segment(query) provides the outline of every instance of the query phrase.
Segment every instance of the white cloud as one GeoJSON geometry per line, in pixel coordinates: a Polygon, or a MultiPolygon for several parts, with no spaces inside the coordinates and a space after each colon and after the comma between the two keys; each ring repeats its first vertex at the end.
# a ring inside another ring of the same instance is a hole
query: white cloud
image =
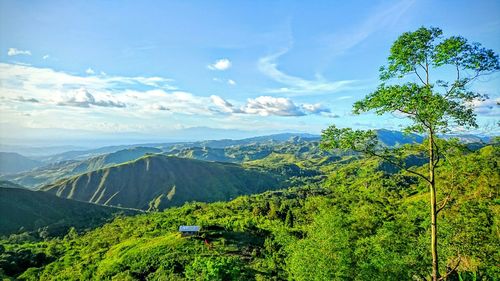
{"type": "Polygon", "coordinates": [[[354,80],[328,81],[321,77],[319,77],[315,80],[308,80],[287,74],[278,69],[277,62],[278,58],[287,52],[287,49],[278,53],[258,59],[258,67],[261,72],[275,81],[288,86],[275,89],[270,89],[266,92],[273,93],[289,93],[302,94],[325,93],[331,93],[346,89],[356,81],[354,80]]]}
{"type": "Polygon", "coordinates": [[[331,112],[330,109],[329,109],[325,107],[321,104],[320,103],[317,103],[313,104],[303,104],[302,107],[305,112],[313,114],[329,113],[331,112]]]}
{"type": "Polygon", "coordinates": [[[167,107],[163,105],[159,104],[154,104],[152,107],[152,109],[162,111],[169,111],[171,110],[167,107]]]}
{"type": "Polygon", "coordinates": [[[210,70],[216,70],[223,71],[229,69],[232,65],[231,61],[229,59],[225,58],[217,60],[214,63],[207,66],[210,70]]]}
{"type": "Polygon", "coordinates": [[[212,79],[212,80],[219,83],[227,83],[228,85],[235,86],[237,84],[236,81],[232,80],[233,79],[229,79],[225,80],[227,79],[217,78],[218,77],[212,79]]]}
{"type": "Polygon", "coordinates": [[[92,68],[88,68],[85,72],[89,75],[91,75],[95,74],[95,72],[92,68]]]}
{"type": "Polygon", "coordinates": [[[470,104],[478,115],[489,116],[500,116],[500,98],[494,98],[496,99],[476,100],[471,103],[470,104]]]}
{"type": "Polygon", "coordinates": [[[315,104],[304,104],[298,105],[288,98],[265,96],[260,96],[256,98],[247,100],[246,104],[238,108],[229,102],[218,96],[212,94],[211,98],[212,102],[221,112],[266,116],[303,116],[309,114],[329,114],[331,111],[319,103],[315,104]]]}
{"type": "Polygon", "coordinates": [[[51,57],[50,56],[49,54],[48,54],[46,55],[45,55],[41,58],[45,60],[51,57]]]}
{"type": "Polygon", "coordinates": [[[7,54],[9,56],[23,55],[27,55],[31,56],[31,52],[28,50],[21,50],[14,48],[9,48],[7,54]]]}
{"type": "Polygon", "coordinates": [[[79,76],[70,74],[60,71],[56,71],[49,68],[44,68],[34,67],[27,65],[0,63],[0,80],[6,84],[13,83],[19,83],[24,81],[25,86],[31,87],[30,90],[37,91],[41,89],[48,88],[52,90],[63,91],[84,88],[95,90],[109,91],[116,88],[127,89],[133,88],[136,86],[147,86],[167,90],[175,90],[178,88],[171,85],[172,79],[160,77],[145,77],[139,76],[135,77],[106,75],[96,76],[79,76]]]}
{"type": "Polygon", "coordinates": [[[230,113],[234,113],[236,110],[231,103],[230,103],[219,96],[215,95],[213,95],[210,97],[213,104],[214,104],[220,109],[224,112],[230,113]]]}
{"type": "Polygon", "coordinates": [[[88,76],[80,76],[50,69],[14,64],[0,63],[0,104],[12,101],[28,103],[26,102],[33,100],[39,101],[39,105],[45,109],[60,113],[62,106],[70,106],[92,111],[101,108],[100,113],[104,112],[102,108],[115,108],[114,114],[121,114],[143,118],[149,118],[154,115],[150,110],[167,111],[190,115],[200,114],[205,115],[211,115],[215,113],[209,109],[211,98],[196,96],[186,92],[178,91],[176,87],[170,85],[171,79],[160,77],[129,77],[104,75],[88,76]],[[115,110],[123,110],[124,106],[130,109],[121,113],[115,110]],[[144,90],[144,86],[152,87],[150,90],[144,90]]]}
{"type": "Polygon", "coordinates": [[[252,128],[259,126],[258,116],[301,116],[311,114],[322,114],[328,110],[317,104],[296,104],[291,99],[265,96],[251,99],[241,103],[227,101],[218,96],[205,97],[178,90],[170,85],[171,79],[160,77],[133,77],[106,75],[77,75],[51,69],[8,63],[0,63],[0,109],[2,113],[2,122],[14,128],[31,128],[62,129],[111,132],[140,132],[163,131],[178,124],[189,126],[206,126],[215,122],[232,127],[250,126],[252,128]]]}
{"type": "Polygon", "coordinates": [[[250,114],[257,114],[263,116],[273,115],[282,116],[301,116],[306,114],[288,98],[277,98],[269,96],[261,96],[254,99],[248,99],[246,105],[242,109],[243,112],[250,114]]]}
{"type": "Polygon", "coordinates": [[[108,99],[104,99],[96,100],[94,96],[85,88],[81,88],[75,91],[72,91],[61,96],[59,102],[58,100],[56,104],[59,106],[63,106],[86,107],[94,106],[107,107],[116,107],[121,108],[126,107],[125,103],[117,101],[110,99],[111,96],[108,96],[108,99]]]}

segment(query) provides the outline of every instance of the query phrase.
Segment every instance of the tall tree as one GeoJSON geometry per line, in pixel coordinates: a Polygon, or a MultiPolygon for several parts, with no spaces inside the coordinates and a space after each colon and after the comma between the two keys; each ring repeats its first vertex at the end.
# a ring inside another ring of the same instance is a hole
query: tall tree
{"type": "Polygon", "coordinates": [[[486,96],[471,90],[471,84],[479,77],[500,70],[499,57],[490,49],[483,48],[479,43],[469,43],[465,38],[458,36],[443,38],[441,29],[420,27],[417,31],[403,33],[392,45],[386,66],[380,67],[380,77],[381,83],[375,91],[354,104],[353,110],[355,114],[372,111],[379,115],[389,113],[401,115],[412,122],[403,130],[408,133],[425,134],[427,138],[423,145],[426,151],[420,151],[428,156],[428,173],[423,173],[405,164],[404,159],[411,147],[405,146],[393,149],[389,149],[379,144],[375,131],[371,130],[365,131],[347,128],[341,129],[333,125],[322,132],[322,148],[327,149],[342,149],[360,151],[368,155],[382,158],[418,177],[428,184],[430,193],[431,227],[432,280],[439,280],[438,256],[437,215],[446,205],[449,197],[445,198],[438,206],[436,188],[436,168],[443,159],[442,143],[437,135],[445,133],[458,126],[464,128],[478,127],[473,106],[474,102],[484,100],[486,96]],[[433,79],[439,75],[443,79],[433,79]]]}

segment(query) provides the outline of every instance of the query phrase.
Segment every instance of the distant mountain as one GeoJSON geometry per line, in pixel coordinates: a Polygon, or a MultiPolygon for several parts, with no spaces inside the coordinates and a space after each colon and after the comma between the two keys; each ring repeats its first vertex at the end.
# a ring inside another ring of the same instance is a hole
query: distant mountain
{"type": "Polygon", "coordinates": [[[448,139],[455,138],[459,139],[459,141],[466,144],[477,143],[488,143],[490,142],[492,138],[488,136],[484,136],[467,134],[459,135],[455,134],[451,134],[449,135],[445,135],[444,138],[448,139]]]}
{"type": "Polygon", "coordinates": [[[117,146],[108,146],[94,149],[86,150],[74,150],[48,156],[42,159],[47,163],[52,163],[70,160],[81,160],[85,159],[99,155],[112,153],[117,151],[131,148],[140,146],[138,145],[121,145],[117,146]]]}
{"type": "MultiPolygon", "coordinates": [[[[70,151],[45,157],[41,161],[49,163],[72,160],[82,160],[104,154],[112,153],[120,150],[138,147],[147,147],[158,148],[165,152],[173,150],[178,150],[197,147],[201,148],[205,147],[217,149],[222,149],[234,146],[240,146],[258,144],[277,144],[290,141],[296,139],[303,141],[311,141],[315,142],[320,140],[320,135],[301,133],[283,133],[240,139],[219,139],[199,141],[183,142],[147,143],[126,145],[108,146],[95,149],[70,151]]],[[[375,130],[381,142],[388,146],[394,146],[400,144],[419,142],[423,140],[422,136],[414,134],[405,134],[401,132],[382,129],[375,130]]],[[[483,137],[472,135],[463,135],[464,142],[487,142],[488,137],[483,137]]]]}
{"type": "Polygon", "coordinates": [[[320,139],[320,135],[316,135],[301,133],[283,133],[281,134],[277,134],[248,138],[236,140],[227,139],[219,140],[213,140],[201,141],[187,144],[191,146],[196,146],[216,148],[225,148],[231,146],[239,145],[243,145],[273,143],[280,143],[289,141],[293,139],[298,139],[312,141],[316,141],[320,139]]]}
{"type": "Polygon", "coordinates": [[[61,198],[45,192],[31,191],[26,189],[5,187],[4,183],[0,183],[0,235],[7,235],[21,231],[35,231],[42,232],[50,236],[64,234],[71,227],[81,230],[101,225],[116,216],[121,214],[130,215],[138,213],[138,211],[102,206],[61,198]]]}
{"type": "Polygon", "coordinates": [[[62,146],[38,146],[16,145],[9,145],[0,143],[0,151],[9,152],[14,152],[18,153],[35,160],[41,160],[38,158],[43,158],[43,157],[56,154],[61,153],[72,150],[82,150],[86,148],[68,145],[62,146]]]}
{"type": "Polygon", "coordinates": [[[248,169],[236,164],[203,161],[173,157],[158,154],[143,157],[134,161],[69,178],[41,188],[43,190],[61,197],[106,205],[127,207],[148,210],[161,210],[170,206],[180,205],[189,201],[200,201],[209,202],[227,200],[243,194],[252,194],[278,188],[282,186],[278,177],[271,174],[253,169],[248,169]]]}
{"type": "Polygon", "coordinates": [[[8,174],[17,173],[30,170],[36,167],[38,167],[43,164],[38,161],[31,159],[17,153],[7,152],[0,152],[0,174],[8,174]]]}
{"type": "Polygon", "coordinates": [[[207,146],[196,146],[192,147],[176,146],[163,153],[165,154],[185,158],[189,158],[210,161],[217,161],[237,163],[242,163],[248,161],[256,160],[264,158],[274,153],[285,154],[291,154],[301,159],[306,158],[318,158],[330,155],[330,153],[319,149],[319,137],[310,135],[303,137],[296,135],[283,134],[276,138],[249,139],[233,145],[220,148],[211,146],[213,141],[207,141],[207,143],[202,143],[207,146]]]}
{"type": "Polygon", "coordinates": [[[161,153],[160,149],[148,147],[136,147],[133,148],[121,150],[111,153],[93,157],[88,159],[79,161],[73,160],[63,161],[46,165],[27,172],[4,176],[3,179],[12,181],[18,184],[31,188],[35,188],[39,186],[55,182],[56,180],[88,172],[134,160],[148,154],[161,153]]]}
{"type": "Polygon", "coordinates": [[[226,139],[185,142],[148,143],[125,145],[111,146],[107,146],[99,148],[86,150],[74,150],[56,154],[40,158],[42,162],[51,163],[72,160],[82,160],[100,155],[112,153],[121,150],[139,147],[144,147],[157,148],[166,151],[174,149],[197,147],[224,148],[236,145],[244,145],[262,143],[275,143],[284,142],[294,137],[299,137],[303,139],[314,140],[319,140],[319,136],[315,135],[299,133],[284,133],[241,139],[226,139]]]}

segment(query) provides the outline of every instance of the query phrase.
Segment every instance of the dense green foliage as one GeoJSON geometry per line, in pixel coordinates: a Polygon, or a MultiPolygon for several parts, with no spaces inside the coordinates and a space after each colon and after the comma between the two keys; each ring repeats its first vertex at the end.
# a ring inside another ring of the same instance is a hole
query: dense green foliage
{"type": "MultiPolygon", "coordinates": [[[[297,187],[287,190],[240,197],[230,202],[206,203],[191,203],[157,212],[116,219],[112,222],[91,231],[78,234],[72,229],[65,237],[40,241],[25,235],[13,235],[2,240],[0,250],[0,266],[6,279],[8,275],[23,280],[280,280],[420,280],[430,275],[429,243],[428,188],[406,172],[385,173],[381,160],[347,157],[343,160],[324,164],[329,176],[323,182],[297,187]],[[203,227],[200,236],[182,237],[177,232],[178,225],[199,225],[203,227]]],[[[441,267],[454,267],[459,259],[459,265],[448,280],[497,280],[500,275],[498,267],[500,260],[497,247],[500,243],[500,199],[498,191],[500,151],[498,147],[487,146],[475,152],[456,150],[441,167],[437,183],[440,189],[454,196],[442,213],[440,232],[441,240],[441,267]]]]}

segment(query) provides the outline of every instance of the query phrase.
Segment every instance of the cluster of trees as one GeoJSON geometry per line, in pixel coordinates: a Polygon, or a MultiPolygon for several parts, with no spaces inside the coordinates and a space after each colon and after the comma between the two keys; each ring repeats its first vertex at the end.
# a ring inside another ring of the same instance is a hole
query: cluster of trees
{"type": "Polygon", "coordinates": [[[404,130],[405,132],[423,134],[427,136],[425,147],[416,147],[419,152],[428,156],[428,165],[426,173],[416,171],[404,165],[405,152],[416,150],[405,147],[398,149],[388,149],[380,146],[374,131],[353,130],[349,128],[342,129],[332,126],[323,132],[323,147],[330,149],[345,149],[363,152],[368,155],[384,159],[418,177],[429,185],[430,197],[432,276],[433,281],[445,278],[451,271],[440,278],[438,251],[438,215],[448,203],[450,197],[443,198],[442,204],[438,205],[438,195],[436,185],[436,170],[446,159],[450,146],[438,138],[439,134],[447,133],[454,127],[459,126],[465,128],[478,127],[472,102],[484,100],[488,97],[470,89],[470,85],[479,77],[500,70],[499,57],[490,49],[486,49],[478,43],[469,43],[465,38],[458,36],[442,38],[443,31],[438,28],[427,28],[423,27],[413,32],[405,32],[392,45],[387,65],[380,68],[380,78],[382,82],[377,90],[354,104],[353,112],[356,114],[373,111],[380,115],[388,113],[397,113],[409,119],[411,123],[404,130]],[[450,81],[434,78],[431,72],[440,70],[445,72],[451,67],[456,76],[450,81]],[[408,79],[410,75],[415,76],[413,81],[408,79]]]}

